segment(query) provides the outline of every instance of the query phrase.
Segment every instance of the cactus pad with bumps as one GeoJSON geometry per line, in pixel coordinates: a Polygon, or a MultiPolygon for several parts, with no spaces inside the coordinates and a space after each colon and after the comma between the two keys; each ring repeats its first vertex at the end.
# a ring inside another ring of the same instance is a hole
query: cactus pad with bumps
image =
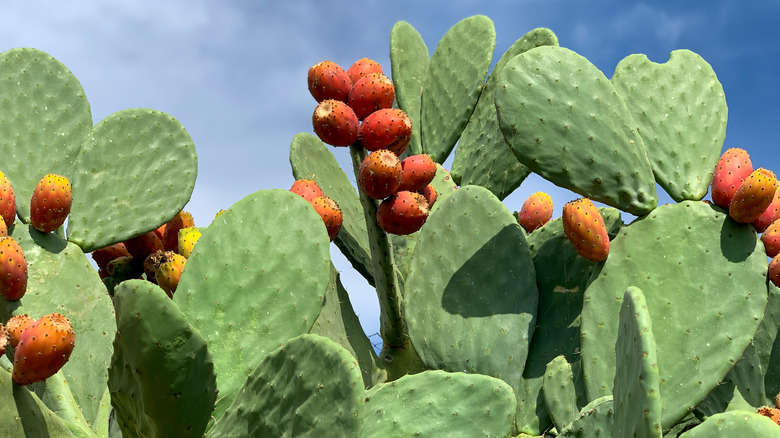
{"type": "Polygon", "coordinates": [[[412,121],[412,136],[407,151],[408,156],[422,153],[420,129],[421,99],[424,81],[427,74],[430,62],[430,55],[428,49],[418,31],[411,25],[404,21],[399,21],[392,29],[390,39],[390,56],[393,81],[395,85],[396,99],[399,108],[403,110],[412,121]]]}

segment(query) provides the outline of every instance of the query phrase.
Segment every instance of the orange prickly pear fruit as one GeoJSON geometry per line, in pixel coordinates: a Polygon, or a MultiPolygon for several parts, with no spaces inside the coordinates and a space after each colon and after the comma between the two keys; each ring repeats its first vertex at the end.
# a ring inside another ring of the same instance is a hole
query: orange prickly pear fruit
{"type": "Polygon", "coordinates": [[[562,222],[565,234],[579,254],[588,260],[595,262],[605,261],[608,256],[610,244],[609,238],[603,218],[594,204],[587,198],[582,198],[566,204],[563,208],[562,222]]]}
{"type": "Polygon", "coordinates": [[[15,350],[12,377],[17,384],[24,385],[42,381],[52,376],[66,364],[75,346],[75,335],[70,321],[60,313],[52,313],[41,318],[29,326],[24,332],[15,350]]]}
{"type": "Polygon", "coordinates": [[[757,413],[767,417],[774,421],[776,424],[780,425],[780,409],[776,408],[769,407],[761,407],[757,409],[757,413]]]}
{"type": "Polygon", "coordinates": [[[28,326],[36,322],[26,314],[22,314],[11,317],[6,324],[6,329],[9,335],[10,345],[15,349],[21,339],[22,335],[28,326]]]}
{"type": "Polygon", "coordinates": [[[774,198],[777,185],[777,180],[774,172],[761,168],[753,171],[739,186],[729,206],[729,216],[738,223],[751,223],[759,218],[767,209],[774,198]]]}
{"type": "Polygon", "coordinates": [[[407,191],[398,191],[390,198],[384,200],[377,209],[376,217],[378,226],[388,233],[399,235],[406,235],[411,234],[419,230],[424,224],[427,219],[429,211],[429,207],[428,203],[423,195],[418,193],[407,191]]]}
{"type": "Polygon", "coordinates": [[[146,257],[154,252],[163,250],[162,240],[158,237],[155,231],[150,231],[123,242],[125,247],[129,254],[137,260],[145,260],[146,257]]]}
{"type": "Polygon", "coordinates": [[[362,191],[369,197],[373,199],[382,199],[390,196],[397,191],[401,180],[402,166],[397,156],[393,153],[387,150],[382,149],[371,153],[365,158],[361,164],[358,175],[358,184],[362,191]]]}
{"type": "Polygon", "coordinates": [[[324,100],[316,107],[312,117],[312,123],[315,134],[325,143],[334,146],[348,146],[356,142],[358,138],[359,125],[359,121],[352,108],[343,102],[335,100],[324,100]]]}
{"type": "Polygon", "coordinates": [[[10,343],[9,335],[5,328],[1,323],[0,325],[0,356],[2,356],[5,352],[6,347],[11,344],[10,343]]]}
{"type": "Polygon", "coordinates": [[[195,226],[193,217],[189,212],[181,211],[174,216],[166,225],[164,236],[162,241],[164,250],[176,252],[178,249],[178,234],[181,229],[195,226]]]}
{"type": "Polygon", "coordinates": [[[179,234],[178,253],[188,259],[194,248],[195,244],[201,236],[201,232],[197,228],[193,227],[188,227],[180,230],[179,234]]]}
{"type": "Polygon", "coordinates": [[[551,197],[547,194],[543,192],[536,192],[529,196],[524,202],[518,216],[518,223],[529,233],[543,226],[552,218],[553,210],[553,202],[551,197]]]}
{"type": "Polygon", "coordinates": [[[10,182],[3,172],[0,172],[0,216],[7,227],[10,227],[14,222],[16,215],[16,210],[15,195],[10,182]]]}
{"type": "Polygon", "coordinates": [[[773,257],[769,264],[768,275],[769,279],[775,286],[780,287],[780,254],[773,257]]]}
{"type": "Polygon", "coordinates": [[[309,91],[318,103],[330,99],[347,102],[346,101],[352,88],[352,82],[348,74],[336,63],[326,60],[314,65],[309,69],[307,81],[309,91]]]}
{"type": "Polygon", "coordinates": [[[369,151],[374,151],[382,149],[387,149],[400,156],[406,149],[411,139],[412,133],[412,124],[411,120],[403,110],[391,108],[375,110],[363,120],[360,126],[358,134],[358,138],[362,146],[369,151]]]}
{"type": "Polygon", "coordinates": [[[401,163],[402,169],[402,174],[401,183],[398,189],[400,191],[422,192],[433,180],[436,174],[437,168],[436,164],[430,156],[426,154],[419,154],[406,157],[401,163]]]}
{"type": "Polygon", "coordinates": [[[761,236],[761,240],[764,245],[766,253],[768,257],[775,257],[780,251],[780,219],[773,222],[763,233],[761,236]]]}
{"type": "Polygon", "coordinates": [[[125,256],[130,256],[130,253],[126,249],[124,244],[120,242],[106,247],[95,250],[91,252],[92,258],[100,269],[105,269],[108,265],[108,263],[117,258],[125,256]]]}
{"type": "Polygon", "coordinates": [[[346,72],[350,78],[353,85],[364,76],[373,73],[377,73],[384,74],[381,65],[376,61],[366,58],[361,58],[349,67],[346,72]]]}
{"type": "Polygon", "coordinates": [[[183,255],[168,251],[164,253],[161,262],[157,267],[155,273],[156,283],[167,293],[169,297],[172,297],[176,290],[187,260],[183,255]]]}
{"type": "Polygon", "coordinates": [[[295,181],[294,182],[290,190],[290,191],[297,194],[305,199],[310,202],[316,197],[325,196],[323,192],[319,186],[314,180],[308,179],[300,179],[295,181]]]}
{"type": "Polygon", "coordinates": [[[780,219],[780,190],[776,190],[775,195],[771,203],[758,219],[753,222],[754,227],[758,233],[762,233],[774,222],[778,219],[780,219]]]}
{"type": "Polygon", "coordinates": [[[395,97],[395,90],[393,82],[386,76],[381,73],[371,73],[364,76],[357,81],[350,92],[347,102],[349,106],[353,109],[359,120],[363,120],[372,113],[378,110],[391,108],[395,97]]]}
{"type": "Polygon", "coordinates": [[[322,197],[318,197],[311,201],[311,203],[315,210],[322,218],[327,230],[328,235],[331,241],[333,241],[341,229],[343,221],[343,214],[338,205],[334,200],[323,195],[322,197]]]}
{"type": "Polygon", "coordinates": [[[434,204],[437,199],[438,195],[434,187],[429,183],[421,193],[425,198],[428,204],[428,208],[432,208],[434,204]]]}
{"type": "Polygon", "coordinates": [[[69,180],[64,176],[53,174],[47,174],[38,182],[33,193],[30,208],[30,215],[31,223],[35,229],[44,233],[53,231],[59,228],[64,222],[70,211],[72,203],[72,199],[71,186],[69,180]]]}
{"type": "Polygon", "coordinates": [[[167,223],[162,225],[155,230],[154,231],[155,233],[161,241],[164,239],[164,235],[167,224],[167,223]]]}
{"type": "Polygon", "coordinates": [[[27,263],[23,251],[16,241],[11,237],[2,237],[0,240],[0,292],[8,301],[15,301],[21,299],[26,292],[28,277],[27,263]]]}
{"type": "Polygon", "coordinates": [[[737,148],[732,148],[725,151],[721,156],[714,171],[711,186],[711,196],[714,203],[720,207],[728,209],[733,197],[743,180],[754,170],[748,154],[745,150],[737,148]]]}
{"type": "Polygon", "coordinates": [[[0,237],[7,237],[8,235],[8,230],[4,220],[0,220],[0,237]]]}

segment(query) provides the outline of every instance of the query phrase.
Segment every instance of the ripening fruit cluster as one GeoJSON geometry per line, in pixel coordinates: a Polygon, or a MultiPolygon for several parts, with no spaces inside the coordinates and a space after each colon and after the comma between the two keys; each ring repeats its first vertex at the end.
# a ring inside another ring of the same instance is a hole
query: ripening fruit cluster
{"type": "Polygon", "coordinates": [[[54,375],[68,362],[75,345],[75,335],[71,323],[64,315],[57,313],[51,313],[33,321],[26,313],[14,316],[8,320],[5,327],[0,323],[0,355],[4,354],[5,349],[9,346],[14,349],[12,378],[18,385],[26,385],[42,381],[54,375]]]}
{"type": "Polygon", "coordinates": [[[730,217],[737,222],[752,225],[761,236],[767,255],[772,259],[769,263],[768,275],[773,284],[780,287],[780,190],[777,190],[778,183],[775,174],[767,169],[759,168],[754,170],[750,157],[744,149],[732,148],[725,151],[721,156],[714,171],[711,187],[711,195],[713,203],[727,210],[730,217]]]}
{"type": "Polygon", "coordinates": [[[98,267],[98,273],[102,279],[111,278],[115,284],[130,279],[144,279],[159,285],[171,298],[176,290],[187,260],[201,234],[195,226],[193,216],[185,211],[181,211],[165,224],[154,230],[119,243],[95,250],[91,254],[98,267]]]}
{"type": "Polygon", "coordinates": [[[318,104],[312,118],[314,131],[322,141],[333,146],[344,146],[357,145],[371,153],[361,163],[358,179],[358,186],[369,198],[382,200],[377,212],[377,224],[387,232],[402,235],[410,234],[418,230],[425,221],[436,197],[436,191],[431,184],[436,172],[436,163],[427,155],[422,154],[406,157],[402,162],[399,158],[407,148],[412,136],[412,122],[403,110],[392,108],[395,97],[395,85],[383,72],[381,65],[375,61],[363,57],[345,71],[337,64],[330,61],[323,61],[311,67],[308,73],[308,88],[318,104]]]}

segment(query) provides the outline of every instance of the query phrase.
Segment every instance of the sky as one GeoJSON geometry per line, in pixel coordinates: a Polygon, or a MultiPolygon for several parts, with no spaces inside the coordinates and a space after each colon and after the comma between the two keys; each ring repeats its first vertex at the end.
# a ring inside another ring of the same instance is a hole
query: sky
{"type": "MultiPolygon", "coordinates": [[[[546,0],[362,1],[269,1],[135,0],[131,2],[1,0],[0,5],[0,52],[17,47],[32,47],[48,53],[66,65],[80,81],[90,103],[94,122],[125,108],[150,108],[171,114],[182,123],[194,140],[199,160],[198,177],[191,200],[184,209],[192,213],[198,226],[208,225],[216,213],[258,189],[289,188],[294,180],[289,165],[289,145],[295,133],[312,131],[310,118],[316,105],[306,86],[307,68],[327,58],[346,68],[362,57],[374,59],[390,74],[389,35],[394,23],[405,20],[420,32],[431,54],[446,31],[463,18],[482,13],[494,21],[497,37],[494,61],[519,37],[538,26],[552,29],[562,45],[586,57],[610,78],[620,59],[634,53],[645,53],[654,62],[665,62],[674,49],[689,49],[701,55],[713,68],[723,86],[729,109],[725,148],[742,147],[750,153],[753,165],[780,172],[780,2],[774,0],[732,1],[664,1],[546,0]]],[[[333,245],[331,253],[367,334],[375,334],[379,327],[379,310],[375,293],[333,245]]],[[[514,212],[530,194],[542,190],[552,195],[558,217],[563,204],[579,196],[532,175],[504,203],[514,212]]],[[[333,151],[354,184],[347,148],[333,151]]]]}

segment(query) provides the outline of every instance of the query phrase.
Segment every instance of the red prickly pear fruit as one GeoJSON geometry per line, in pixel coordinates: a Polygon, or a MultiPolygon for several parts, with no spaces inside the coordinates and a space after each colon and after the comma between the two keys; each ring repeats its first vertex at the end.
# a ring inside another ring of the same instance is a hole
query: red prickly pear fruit
{"type": "Polygon", "coordinates": [[[305,199],[310,203],[315,197],[325,196],[323,192],[319,186],[314,180],[308,179],[299,179],[294,182],[290,190],[292,192],[297,194],[305,199]]]}
{"type": "Polygon", "coordinates": [[[3,325],[4,324],[0,324],[0,356],[2,356],[5,352],[5,350],[10,343],[9,335],[6,329],[3,325]]]}
{"type": "Polygon", "coordinates": [[[21,299],[26,292],[28,277],[28,272],[27,263],[23,251],[15,240],[11,237],[0,238],[0,292],[8,301],[15,301],[21,299]]]}
{"type": "Polygon", "coordinates": [[[395,90],[393,82],[386,76],[381,73],[371,73],[364,76],[357,81],[350,92],[347,102],[354,111],[359,120],[363,120],[372,113],[378,110],[391,108],[395,97],[395,90]]]}
{"type": "Polygon", "coordinates": [[[325,196],[314,198],[311,203],[315,210],[321,217],[326,227],[330,241],[333,241],[341,229],[343,221],[343,214],[337,203],[333,200],[325,196]]]}
{"type": "Polygon", "coordinates": [[[186,263],[187,259],[183,256],[174,252],[168,251],[162,254],[161,263],[156,267],[155,276],[157,284],[172,298],[176,290],[186,263]]]}
{"type": "Polygon", "coordinates": [[[352,108],[343,102],[335,100],[324,100],[316,107],[312,118],[313,128],[316,135],[325,143],[334,146],[348,146],[356,142],[358,138],[359,121],[352,108]]]}
{"type": "Polygon", "coordinates": [[[773,257],[769,264],[768,275],[769,279],[775,286],[780,287],[780,254],[773,257]]]}
{"type": "Polygon", "coordinates": [[[126,249],[131,256],[138,260],[145,260],[146,257],[154,252],[163,250],[163,245],[161,240],[153,230],[132,238],[124,242],[123,243],[126,249]]]}
{"type": "Polygon", "coordinates": [[[69,320],[60,313],[52,313],[41,318],[29,326],[24,332],[15,351],[14,357],[12,378],[20,386],[42,381],[52,376],[66,364],[75,346],[75,334],[69,320]]]}
{"type": "Polygon", "coordinates": [[[379,227],[389,233],[399,235],[406,235],[411,234],[419,230],[423,225],[427,219],[429,211],[429,206],[424,196],[418,193],[406,191],[400,191],[395,193],[392,197],[383,201],[378,208],[376,217],[379,227]]]}
{"type": "Polygon", "coordinates": [[[308,88],[311,94],[318,103],[330,99],[346,102],[353,85],[349,75],[336,63],[329,61],[323,61],[309,68],[308,75],[308,88]]]}
{"type": "Polygon", "coordinates": [[[7,322],[5,326],[9,336],[10,345],[15,349],[21,339],[22,335],[27,328],[28,327],[35,322],[35,321],[26,314],[22,314],[11,317],[7,322]]]}
{"type": "Polygon", "coordinates": [[[369,74],[375,73],[384,74],[381,65],[377,62],[368,58],[361,58],[350,66],[346,71],[352,82],[354,84],[363,77],[369,74]]]}
{"type": "Polygon", "coordinates": [[[8,230],[4,220],[0,220],[0,237],[7,237],[8,235],[8,230]]]}
{"type": "Polygon", "coordinates": [[[189,227],[179,231],[178,253],[188,259],[194,249],[195,244],[201,236],[201,232],[197,228],[193,227],[189,227]]]}
{"type": "Polygon", "coordinates": [[[438,195],[435,188],[430,184],[425,187],[421,193],[424,197],[428,203],[429,209],[432,208],[437,199],[438,195]]]}
{"type": "Polygon", "coordinates": [[[388,108],[390,109],[381,109],[373,112],[364,119],[360,126],[358,138],[362,146],[369,151],[374,151],[382,149],[386,149],[391,151],[400,156],[406,149],[410,141],[412,133],[412,124],[411,120],[405,112],[399,109],[388,108]]]}
{"type": "Polygon", "coordinates": [[[161,242],[164,238],[165,231],[167,224],[166,222],[166,224],[162,224],[161,226],[154,230],[155,234],[161,239],[161,242]]]}
{"type": "Polygon", "coordinates": [[[3,172],[0,172],[0,215],[5,223],[6,227],[10,227],[14,222],[16,215],[16,210],[15,195],[10,182],[3,172]]]}
{"type": "Polygon", "coordinates": [[[130,254],[127,250],[122,242],[95,250],[91,252],[92,257],[99,269],[105,269],[111,261],[117,258],[125,256],[130,256],[130,254]]]}
{"type": "Polygon", "coordinates": [[[189,212],[181,211],[174,216],[166,225],[165,233],[162,241],[164,250],[176,252],[178,249],[178,234],[181,229],[195,226],[193,217],[189,212]]]}
{"type": "Polygon", "coordinates": [[[766,228],[761,236],[761,240],[764,245],[766,253],[768,257],[775,257],[780,251],[780,219],[773,222],[770,226],[766,228]]]}
{"type": "Polygon", "coordinates": [[[776,190],[775,195],[771,203],[758,219],[752,223],[758,233],[762,233],[774,222],[778,219],[780,219],[780,190],[776,190]]]}
{"type": "Polygon", "coordinates": [[[777,180],[774,172],[761,168],[753,171],[740,185],[729,206],[729,216],[738,223],[751,223],[758,219],[769,206],[774,198],[777,186],[777,180]]]}
{"type": "Polygon", "coordinates": [[[46,233],[53,231],[59,228],[64,222],[70,211],[72,203],[72,196],[70,183],[66,177],[54,174],[47,174],[38,182],[33,193],[30,208],[30,215],[31,223],[36,230],[46,233]]]}
{"type": "Polygon", "coordinates": [[[725,151],[721,156],[714,170],[711,186],[711,196],[714,203],[719,206],[728,209],[732,199],[743,180],[754,170],[749,155],[745,150],[737,148],[732,148],[725,151]]]}
{"type": "Polygon", "coordinates": [[[401,183],[398,189],[400,191],[422,192],[433,180],[436,174],[437,168],[436,164],[430,156],[426,154],[419,154],[406,157],[401,163],[402,170],[401,183]]]}
{"type": "Polygon", "coordinates": [[[582,198],[566,204],[563,208],[562,222],[565,234],[576,250],[582,257],[594,262],[602,262],[608,257],[610,244],[609,238],[603,218],[598,210],[589,198],[582,198]]]}
{"type": "Polygon", "coordinates": [[[553,202],[551,197],[547,194],[543,192],[536,192],[529,196],[524,202],[518,216],[518,223],[529,233],[543,226],[552,218],[553,210],[553,202]]]}
{"type": "Polygon", "coordinates": [[[362,191],[369,197],[373,199],[383,199],[390,196],[397,191],[401,180],[402,166],[397,156],[393,153],[387,150],[379,150],[373,152],[366,157],[361,164],[358,176],[358,184],[362,191]]]}

